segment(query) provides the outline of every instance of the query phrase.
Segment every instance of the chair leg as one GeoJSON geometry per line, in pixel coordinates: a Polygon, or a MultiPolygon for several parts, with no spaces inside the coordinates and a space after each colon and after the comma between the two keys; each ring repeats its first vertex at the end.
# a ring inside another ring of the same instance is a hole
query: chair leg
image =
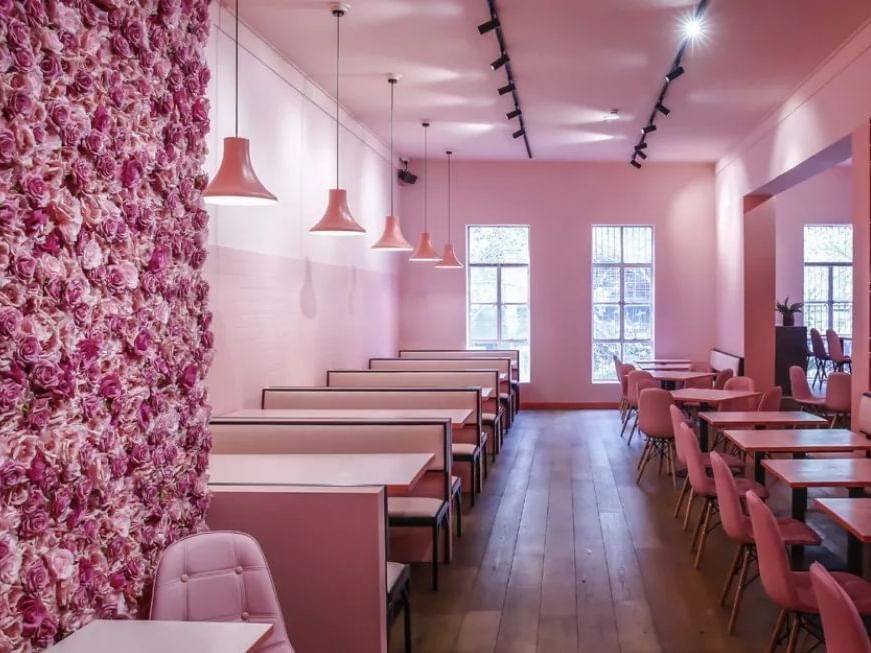
{"type": "Polygon", "coordinates": [[[649,462],[653,452],[654,448],[649,439],[647,444],[646,444],[642,458],[640,467],[639,467],[636,479],[636,484],[639,484],[642,476],[646,467],[649,462]]]}
{"type": "Polygon", "coordinates": [[[693,532],[690,544],[690,552],[694,552],[698,541],[707,511],[707,499],[702,496],[702,508],[695,526],[693,532]]]}
{"type": "Polygon", "coordinates": [[[488,464],[487,449],[490,443],[485,443],[482,450],[482,457],[484,472],[484,479],[488,478],[488,464]]]}
{"type": "Polygon", "coordinates": [[[633,422],[632,428],[630,431],[629,437],[627,442],[627,446],[631,445],[631,442],[638,425],[638,411],[636,410],[633,422]]]}
{"type": "Polygon", "coordinates": [[[787,645],[786,653],[796,653],[799,638],[801,622],[801,618],[799,614],[794,614],[789,634],[787,645]]]}
{"type": "Polygon", "coordinates": [[[699,569],[705,549],[711,516],[714,507],[712,500],[706,500],[706,506],[705,515],[698,545],[696,551],[696,555],[694,563],[694,569],[699,569]]]}
{"type": "Polygon", "coordinates": [[[405,636],[404,649],[405,653],[412,653],[412,633],[411,614],[410,595],[410,591],[405,591],[404,616],[404,626],[405,636]]]}
{"type": "Polygon", "coordinates": [[[624,435],[624,433],[631,417],[633,410],[631,406],[628,406],[625,413],[620,434],[621,439],[624,435]]]}
{"type": "Polygon", "coordinates": [[[779,614],[773,631],[766,649],[766,653],[774,653],[777,649],[783,629],[786,624],[787,616],[787,610],[781,610],[779,614]]]}
{"type": "Polygon", "coordinates": [[[721,593],[720,600],[720,605],[724,606],[735,576],[738,572],[742,561],[745,545],[739,543],[733,561],[728,572],[726,582],[721,593]]]}
{"type": "Polygon", "coordinates": [[[685,514],[682,527],[682,531],[686,531],[688,527],[693,506],[694,500],[694,492],[691,486],[690,486],[687,503],[685,514]]]}
{"type": "Polygon", "coordinates": [[[688,476],[686,476],[681,487],[675,507],[673,515],[675,519],[679,517],[680,509],[687,494],[689,490],[689,480],[688,476]]]}
{"type": "Polygon", "coordinates": [[[747,580],[746,580],[751,560],[751,555],[752,549],[745,545],[743,559],[739,575],[735,594],[729,620],[727,632],[731,635],[734,631],[740,606],[747,580]]]}
{"type": "Polygon", "coordinates": [[[644,446],[642,450],[641,456],[636,464],[636,469],[640,469],[645,460],[645,457],[651,445],[650,439],[647,439],[644,446]]]}
{"type": "Polygon", "coordinates": [[[433,591],[438,591],[438,576],[439,554],[439,524],[437,523],[433,525],[432,534],[433,538],[432,551],[432,587],[433,591]]]}
{"type": "Polygon", "coordinates": [[[457,494],[455,502],[456,518],[457,534],[458,538],[462,538],[462,494],[461,492],[457,494]]]}
{"type": "Polygon", "coordinates": [[[676,473],[677,469],[676,462],[676,452],[674,439],[667,442],[667,447],[669,459],[669,466],[672,479],[673,489],[677,489],[677,480],[676,473]]]}

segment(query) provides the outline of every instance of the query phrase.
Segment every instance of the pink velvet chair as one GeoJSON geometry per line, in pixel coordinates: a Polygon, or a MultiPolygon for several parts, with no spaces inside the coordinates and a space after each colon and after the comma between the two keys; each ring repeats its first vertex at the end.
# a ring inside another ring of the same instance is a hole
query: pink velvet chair
{"type": "Polygon", "coordinates": [[[840,422],[845,422],[845,426],[849,427],[849,418],[851,410],[851,375],[843,372],[832,372],[828,377],[824,405],[825,413],[831,420],[831,427],[833,428],[840,422]]]}
{"type": "Polygon", "coordinates": [[[827,366],[831,359],[827,351],[822,337],[819,331],[815,328],[811,328],[809,332],[811,343],[812,351],[815,363],[815,373],[813,383],[815,385],[819,383],[821,389],[827,377],[827,366]]]}
{"type": "MultiPolygon", "coordinates": [[[[759,397],[749,397],[747,398],[730,399],[720,403],[719,411],[752,411],[756,409],[759,401],[759,397]]],[[[744,376],[733,376],[724,383],[723,389],[731,391],[755,392],[755,383],[752,378],[744,376]]]]}
{"type": "MultiPolygon", "coordinates": [[[[681,440],[681,448],[686,456],[687,468],[691,490],[690,497],[684,522],[684,528],[686,528],[695,497],[701,497],[703,501],[703,507],[694,531],[691,543],[691,551],[695,550],[694,568],[699,569],[704,552],[708,533],[716,524],[711,522],[717,507],[717,494],[713,479],[708,475],[697,438],[695,434],[686,423],[679,425],[678,432],[674,435],[681,440]]],[[[760,484],[744,478],[735,481],[739,492],[753,492],[764,498],[768,496],[767,490],[760,484]]]]}
{"type": "MultiPolygon", "coordinates": [[[[809,572],[792,571],[783,539],[779,530],[776,519],[767,505],[750,491],[744,496],[748,507],[757,550],[759,574],[766,594],[781,610],[769,643],[768,652],[776,651],[782,638],[787,635],[787,653],[792,653],[797,650],[798,641],[802,628],[813,634],[813,630],[808,630],[809,616],[818,614],[818,605],[812,589],[809,572]]],[[[861,614],[871,614],[871,583],[858,576],[842,572],[836,572],[831,575],[853,601],[861,614]]]]}
{"type": "Polygon", "coordinates": [[[621,397],[620,408],[621,420],[625,422],[627,412],[629,408],[628,397],[628,374],[636,369],[633,364],[628,364],[620,363],[616,365],[619,360],[615,355],[615,367],[617,373],[617,377],[621,385],[621,397]]]}
{"type": "Polygon", "coordinates": [[[734,376],[734,372],[731,368],[727,368],[719,371],[714,381],[714,389],[723,389],[726,382],[734,376]]]}
{"type": "MultiPolygon", "coordinates": [[[[732,583],[737,579],[728,625],[728,633],[733,633],[744,590],[754,578],[748,579],[748,574],[751,564],[756,558],[755,543],[749,518],[745,513],[741,504],[741,494],[727,462],[720,454],[715,452],[710,455],[721,524],[728,537],[738,544],[735,556],[720,598],[720,604],[725,605],[732,583]]],[[[816,533],[802,522],[791,518],[778,518],[777,523],[785,543],[789,545],[815,545],[820,543],[820,539],[816,533]]]]}
{"type": "Polygon", "coordinates": [[[270,623],[273,627],[271,633],[255,650],[259,653],[294,653],[284,623],[272,577],[262,551],[256,540],[247,534],[229,531],[210,531],[189,536],[177,541],[166,548],[160,559],[155,578],[150,614],[152,620],[237,622],[270,623]]]}
{"type": "Polygon", "coordinates": [[[760,399],[756,410],[770,412],[779,411],[781,408],[783,393],[781,386],[774,386],[765,392],[760,399]]]}
{"type": "Polygon", "coordinates": [[[831,360],[835,371],[844,371],[845,366],[852,371],[851,364],[851,357],[844,354],[840,338],[836,332],[832,329],[827,329],[826,334],[826,338],[829,356],[831,360]]]}
{"type": "Polygon", "coordinates": [[[638,471],[636,482],[638,484],[650,460],[658,455],[659,461],[659,473],[661,477],[662,466],[665,461],[667,471],[672,477],[673,485],[676,486],[676,472],[674,442],[674,436],[671,417],[669,410],[674,403],[670,391],[654,387],[642,390],[639,396],[638,421],[638,429],[645,437],[645,445],[638,466],[638,471]]]}
{"type": "Polygon", "coordinates": [[[638,413],[638,399],[640,390],[649,387],[657,387],[658,385],[649,372],[642,370],[632,370],[627,376],[627,388],[628,408],[621,432],[621,438],[629,421],[633,421],[627,444],[631,444],[632,438],[637,427],[638,413]]]}
{"type": "Polygon", "coordinates": [[[809,572],[823,627],[827,653],[871,653],[871,643],[863,622],[854,602],[833,576],[819,562],[813,562],[809,572]]]}
{"type": "Polygon", "coordinates": [[[792,399],[803,409],[813,412],[822,412],[825,402],[823,398],[818,397],[812,393],[810,386],[808,384],[805,370],[798,366],[791,366],[789,369],[789,376],[792,395],[792,399]]]}

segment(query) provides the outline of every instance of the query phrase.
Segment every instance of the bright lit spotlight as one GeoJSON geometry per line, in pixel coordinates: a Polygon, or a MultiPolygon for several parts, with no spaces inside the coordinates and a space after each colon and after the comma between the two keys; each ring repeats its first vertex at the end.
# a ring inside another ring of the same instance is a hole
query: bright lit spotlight
{"type": "Polygon", "coordinates": [[[685,38],[692,41],[702,38],[705,34],[705,22],[701,16],[694,15],[684,18],[681,22],[682,31],[685,38]]]}

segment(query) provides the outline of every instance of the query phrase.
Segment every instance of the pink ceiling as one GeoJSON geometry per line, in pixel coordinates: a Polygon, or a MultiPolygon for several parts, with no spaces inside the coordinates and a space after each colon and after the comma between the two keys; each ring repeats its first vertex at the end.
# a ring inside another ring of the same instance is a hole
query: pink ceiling
{"type": "MultiPolygon", "coordinates": [[[[696,3],[683,0],[497,0],[535,159],[558,160],[627,160],[678,46],[678,21],[696,3]],[[620,108],[621,120],[605,124],[601,117],[612,107],[620,108]]],[[[387,72],[403,73],[397,92],[396,146],[404,155],[419,156],[422,150],[421,118],[432,118],[430,133],[431,151],[454,148],[458,158],[483,159],[525,159],[522,141],[510,137],[517,124],[503,115],[512,108],[510,96],[499,97],[495,89],[505,83],[504,71],[492,72],[488,64],[499,55],[494,32],[480,37],[475,27],[488,17],[486,0],[356,0],[342,24],[344,61],[341,98],[346,108],[383,138],[387,133],[387,72]]],[[[649,136],[651,160],[715,161],[784,100],[828,55],[871,17],[871,3],[866,0],[711,0],[706,41],[693,47],[684,61],[688,73],[676,81],[666,103],[674,112],[658,120],[659,130],[649,136]]],[[[325,2],[306,0],[246,0],[241,7],[241,18],[325,89],[334,88],[335,23],[325,2]]]]}

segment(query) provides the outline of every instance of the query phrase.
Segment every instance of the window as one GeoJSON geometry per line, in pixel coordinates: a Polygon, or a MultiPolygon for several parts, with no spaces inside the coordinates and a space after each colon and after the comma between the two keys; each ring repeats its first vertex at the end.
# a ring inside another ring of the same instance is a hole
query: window
{"type": "Polygon", "coordinates": [[[629,363],[653,357],[653,226],[593,226],[592,246],[592,382],[615,382],[616,377],[613,359],[614,354],[629,363]]]}
{"type": "Polygon", "coordinates": [[[521,382],[530,381],[529,228],[525,226],[469,226],[467,234],[467,293],[468,301],[467,324],[467,343],[471,349],[519,349],[521,382]]]}
{"type": "Polygon", "coordinates": [[[824,335],[827,329],[832,328],[841,336],[849,339],[852,334],[852,270],[853,250],[852,225],[832,224],[828,225],[804,225],[804,322],[808,329],[816,328],[824,335]]]}

